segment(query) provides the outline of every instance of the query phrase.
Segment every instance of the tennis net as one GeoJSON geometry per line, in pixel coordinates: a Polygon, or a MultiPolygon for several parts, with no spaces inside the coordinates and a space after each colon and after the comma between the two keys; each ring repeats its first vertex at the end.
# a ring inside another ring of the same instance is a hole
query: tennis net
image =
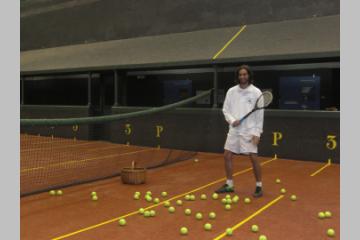
{"type": "MultiPolygon", "coordinates": [[[[20,152],[20,192],[22,196],[49,190],[111,177],[119,176],[122,168],[131,166],[134,160],[137,167],[154,168],[163,166],[192,158],[198,153],[193,150],[180,149],[176,146],[167,143],[167,139],[177,137],[181,138],[184,136],[173,131],[172,122],[168,120],[164,112],[187,104],[209,95],[211,90],[197,96],[172,104],[161,107],[140,111],[94,117],[58,119],[21,119],[20,152]]],[[[186,139],[178,139],[183,142],[186,139]]]]}

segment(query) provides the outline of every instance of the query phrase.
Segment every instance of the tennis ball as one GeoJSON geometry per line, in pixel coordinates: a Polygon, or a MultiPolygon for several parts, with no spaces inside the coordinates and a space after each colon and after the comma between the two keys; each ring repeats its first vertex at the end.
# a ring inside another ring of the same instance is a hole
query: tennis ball
{"type": "Polygon", "coordinates": [[[227,199],[231,199],[231,195],[228,194],[224,197],[227,199]]]}
{"type": "Polygon", "coordinates": [[[286,189],[284,188],[283,188],[279,191],[283,194],[287,193],[286,192],[286,189]]]}
{"type": "Polygon", "coordinates": [[[170,203],[171,202],[167,201],[165,203],[164,201],[164,205],[166,208],[170,207],[170,203]]]}
{"type": "Polygon", "coordinates": [[[157,214],[156,213],[155,210],[150,210],[150,216],[153,217],[157,214]]]}
{"type": "Polygon", "coordinates": [[[259,240],[267,240],[267,237],[264,235],[260,235],[259,238],[259,240]]]}
{"type": "Polygon", "coordinates": [[[226,234],[227,236],[231,236],[233,234],[233,230],[231,228],[227,228],[226,230],[226,234]]]}
{"type": "Polygon", "coordinates": [[[168,208],[169,213],[174,213],[175,212],[175,208],[172,206],[168,208]]]}
{"type": "Polygon", "coordinates": [[[146,195],[152,196],[152,192],[150,191],[148,191],[147,190],[146,195]]]}
{"type": "Polygon", "coordinates": [[[244,201],[247,205],[248,204],[251,202],[250,198],[245,198],[244,201]]]}
{"type": "Polygon", "coordinates": [[[191,201],[195,201],[196,198],[195,195],[191,194],[193,195],[190,195],[190,199],[191,201]]]}
{"type": "Polygon", "coordinates": [[[335,232],[333,228],[332,230],[331,228],[327,230],[327,235],[330,237],[334,237],[335,236],[335,232]]]}
{"type": "Polygon", "coordinates": [[[120,218],[118,222],[120,226],[125,226],[126,224],[126,220],[122,218],[121,219],[120,218]]]}
{"type": "Polygon", "coordinates": [[[319,212],[318,214],[318,218],[323,219],[326,217],[324,212],[319,212]]]}
{"type": "Polygon", "coordinates": [[[92,201],[97,201],[98,199],[97,195],[93,195],[95,196],[92,196],[92,201]]]}
{"type": "Polygon", "coordinates": [[[194,160],[194,162],[198,162],[199,161],[196,157],[194,160]]]}
{"type": "Polygon", "coordinates": [[[236,197],[233,197],[232,201],[233,203],[237,203],[239,201],[239,197],[238,196],[234,196],[236,197]]]}
{"type": "Polygon", "coordinates": [[[179,207],[180,206],[183,204],[182,200],[177,200],[176,203],[179,207]]]}
{"type": "Polygon", "coordinates": [[[201,213],[196,213],[195,217],[197,220],[201,220],[203,217],[201,213]]]}
{"type": "Polygon", "coordinates": [[[191,209],[185,209],[185,215],[191,215],[191,209]]]}
{"type": "Polygon", "coordinates": [[[145,211],[144,208],[141,208],[137,211],[141,214],[144,214],[145,211]]]}
{"type": "Polygon", "coordinates": [[[206,194],[201,194],[201,198],[200,196],[201,200],[206,200],[207,198],[206,194]]]}
{"type": "Polygon", "coordinates": [[[145,216],[143,217],[150,217],[151,216],[150,211],[145,211],[143,215],[145,216]]]}
{"type": "Polygon", "coordinates": [[[134,195],[133,199],[134,197],[134,200],[139,200],[140,198],[140,196],[138,195],[134,195]]]}
{"type": "Polygon", "coordinates": [[[297,200],[297,196],[295,195],[291,195],[290,199],[293,201],[296,201],[297,200]]]}
{"type": "Polygon", "coordinates": [[[185,200],[189,201],[191,198],[191,196],[190,195],[186,195],[185,198],[185,200]]]}
{"type": "Polygon", "coordinates": [[[228,203],[227,202],[227,199],[225,198],[224,198],[220,201],[224,204],[228,203]]]}
{"type": "Polygon", "coordinates": [[[209,215],[210,220],[211,219],[215,219],[216,217],[216,213],[214,212],[210,212],[209,215]]]}
{"type": "Polygon", "coordinates": [[[181,227],[180,232],[181,235],[187,235],[188,233],[188,229],[185,227],[181,227]]]}
{"type": "Polygon", "coordinates": [[[56,194],[60,196],[63,195],[63,191],[61,190],[57,190],[56,194]]]}
{"type": "Polygon", "coordinates": [[[210,231],[212,229],[212,225],[210,223],[206,223],[205,225],[204,223],[204,229],[208,231],[210,231]]]}
{"type": "Polygon", "coordinates": [[[229,198],[230,199],[226,199],[226,203],[228,204],[232,204],[232,200],[229,198]]]}
{"type": "Polygon", "coordinates": [[[148,195],[147,194],[145,198],[147,202],[151,202],[152,201],[152,197],[148,195]]]}
{"type": "Polygon", "coordinates": [[[152,201],[156,204],[160,202],[159,198],[154,198],[154,201],[152,201]]]}
{"type": "Polygon", "coordinates": [[[94,190],[92,193],[91,191],[91,196],[97,195],[97,194],[94,190]]]}
{"type": "Polygon", "coordinates": [[[212,197],[214,200],[218,199],[218,194],[217,193],[213,193],[212,196],[212,197]]]}
{"type": "Polygon", "coordinates": [[[326,218],[331,218],[332,217],[332,213],[329,211],[325,211],[324,214],[326,218]]]}
{"type": "Polygon", "coordinates": [[[162,192],[161,195],[162,197],[166,197],[168,195],[167,192],[162,192]]]}
{"type": "MultiPolygon", "coordinates": [[[[134,195],[141,195],[141,193],[137,191],[137,192],[134,193],[134,195]]],[[[96,194],[96,193],[95,192],[95,194],[96,194]]]]}
{"type": "Polygon", "coordinates": [[[226,204],[225,207],[226,210],[231,210],[231,205],[230,204],[226,204]]]}
{"type": "Polygon", "coordinates": [[[281,183],[281,181],[278,177],[275,181],[277,184],[281,183]]]}
{"type": "Polygon", "coordinates": [[[252,225],[251,227],[251,231],[255,233],[259,231],[259,227],[256,225],[252,225]]]}
{"type": "Polygon", "coordinates": [[[51,190],[50,192],[49,190],[49,195],[53,196],[56,195],[56,191],[55,190],[51,190]]]}

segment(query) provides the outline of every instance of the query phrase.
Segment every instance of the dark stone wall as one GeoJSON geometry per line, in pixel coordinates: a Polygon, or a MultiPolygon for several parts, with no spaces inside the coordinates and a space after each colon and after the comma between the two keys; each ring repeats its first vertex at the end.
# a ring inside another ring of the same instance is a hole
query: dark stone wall
{"type": "Polygon", "coordinates": [[[21,4],[21,51],[26,50],[84,43],[162,34],[241,25],[248,24],[325,16],[340,14],[340,0],[305,0],[301,1],[295,0],[224,0],[220,1],[206,0],[185,0],[179,1],[159,0],[155,1],[137,0],[50,0],[46,1],[24,0],[21,4]]]}
{"type": "MultiPolygon", "coordinates": [[[[207,109],[183,108],[175,110],[102,124],[90,125],[80,125],[75,133],[72,126],[55,127],[55,136],[64,137],[93,140],[104,140],[123,144],[128,142],[133,145],[156,147],[159,145],[164,148],[172,148],[184,150],[222,153],[228,127],[220,109],[207,109]],[[127,123],[131,131],[127,130],[127,123]]],[[[281,110],[267,110],[265,114],[264,131],[259,148],[259,155],[271,157],[276,153],[281,158],[325,162],[329,157],[336,163],[340,163],[340,112],[285,111],[281,110]],[[335,136],[336,148],[332,150],[328,149],[327,144],[330,148],[334,145],[327,136],[335,136]],[[281,133],[282,137],[274,146],[274,134],[279,136],[277,132],[281,133]]],[[[85,107],[53,106],[22,106],[21,111],[21,118],[50,118],[81,117],[91,115],[91,111],[85,107]]],[[[25,127],[21,131],[30,134],[40,134],[44,136],[50,136],[52,130],[48,127],[25,127]]],[[[127,108],[115,107],[109,113],[120,113],[142,110],[146,108],[125,107],[127,108]]]]}

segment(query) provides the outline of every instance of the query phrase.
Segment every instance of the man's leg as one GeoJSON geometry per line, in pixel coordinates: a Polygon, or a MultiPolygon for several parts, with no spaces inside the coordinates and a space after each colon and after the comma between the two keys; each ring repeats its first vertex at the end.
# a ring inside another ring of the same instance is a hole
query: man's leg
{"type": "Polygon", "coordinates": [[[214,192],[221,193],[234,192],[233,177],[233,164],[232,160],[233,158],[233,154],[231,151],[227,150],[224,151],[224,156],[225,170],[227,178],[226,184],[225,184],[217,190],[214,192]]]}
{"type": "Polygon", "coordinates": [[[261,167],[257,157],[257,154],[251,153],[250,152],[249,156],[252,163],[253,168],[253,172],[256,180],[256,187],[255,191],[253,195],[255,197],[260,197],[263,195],[262,188],[262,176],[261,167]]]}

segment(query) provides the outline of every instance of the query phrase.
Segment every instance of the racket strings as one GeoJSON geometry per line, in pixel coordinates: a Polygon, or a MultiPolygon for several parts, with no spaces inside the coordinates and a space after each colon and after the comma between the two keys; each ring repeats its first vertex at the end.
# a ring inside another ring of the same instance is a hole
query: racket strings
{"type": "Polygon", "coordinates": [[[259,108],[264,108],[268,106],[272,102],[273,98],[273,96],[271,92],[265,91],[267,92],[263,92],[261,96],[259,98],[256,104],[256,107],[259,108]]]}

